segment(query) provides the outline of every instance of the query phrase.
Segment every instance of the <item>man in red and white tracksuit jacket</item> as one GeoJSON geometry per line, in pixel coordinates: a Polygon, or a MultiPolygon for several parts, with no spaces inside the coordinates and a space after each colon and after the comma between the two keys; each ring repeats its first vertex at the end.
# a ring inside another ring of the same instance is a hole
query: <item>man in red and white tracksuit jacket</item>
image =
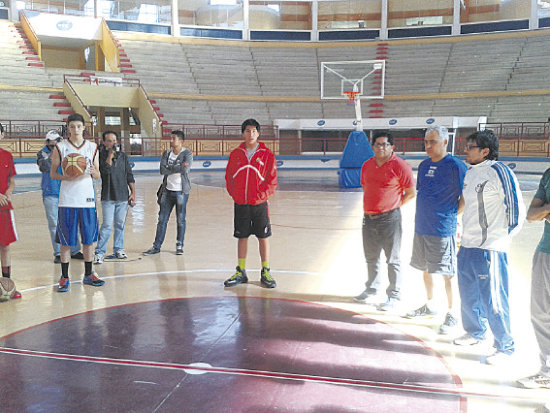
{"type": "Polygon", "coordinates": [[[248,282],[245,268],[248,245],[248,237],[253,234],[258,238],[262,267],[260,280],[262,285],[268,288],[273,288],[277,285],[270,272],[269,261],[271,228],[268,207],[268,199],[274,192],[277,185],[277,179],[276,160],[274,154],[262,142],[258,142],[260,127],[259,123],[253,119],[244,120],[241,128],[244,142],[231,152],[226,169],[225,176],[227,190],[234,200],[234,235],[238,240],[238,263],[235,274],[224,282],[225,287],[229,287],[248,282]]]}

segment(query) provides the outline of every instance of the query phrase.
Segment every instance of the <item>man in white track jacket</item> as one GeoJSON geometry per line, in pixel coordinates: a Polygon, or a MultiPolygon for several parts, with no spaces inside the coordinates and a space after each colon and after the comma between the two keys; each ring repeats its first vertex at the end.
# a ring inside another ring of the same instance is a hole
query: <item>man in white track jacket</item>
{"type": "Polygon", "coordinates": [[[498,139],[490,129],[474,133],[467,138],[465,150],[467,163],[471,165],[465,175],[462,198],[465,205],[463,217],[463,233],[461,247],[457,257],[458,265],[458,279],[461,302],[462,321],[466,334],[453,342],[458,345],[471,345],[476,344],[485,338],[487,320],[494,337],[495,353],[487,357],[486,362],[491,365],[507,360],[514,351],[514,342],[511,336],[508,297],[508,270],[507,253],[513,236],[519,232],[526,214],[522,196],[517,179],[511,170],[498,160],[498,139]]]}

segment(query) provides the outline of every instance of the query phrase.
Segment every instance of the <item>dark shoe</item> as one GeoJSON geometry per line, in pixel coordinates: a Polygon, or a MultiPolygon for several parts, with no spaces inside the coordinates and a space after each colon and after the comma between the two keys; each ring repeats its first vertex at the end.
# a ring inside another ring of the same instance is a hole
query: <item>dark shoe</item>
{"type": "Polygon", "coordinates": [[[248,279],[246,275],[246,271],[238,266],[237,265],[235,274],[225,281],[224,284],[225,287],[232,287],[243,283],[247,283],[248,279]]]}
{"type": "Polygon", "coordinates": [[[183,248],[181,247],[177,247],[176,250],[176,255],[183,255],[183,248]]]}
{"type": "Polygon", "coordinates": [[[358,303],[369,304],[374,304],[376,300],[376,294],[375,292],[371,292],[370,293],[368,289],[365,289],[362,293],[357,296],[354,297],[353,300],[358,303]]]}
{"type": "Polygon", "coordinates": [[[263,267],[261,271],[261,284],[267,288],[274,288],[276,287],[276,283],[275,281],[272,277],[270,271],[270,270],[271,269],[263,267]]]}
{"type": "Polygon", "coordinates": [[[430,309],[427,304],[424,304],[424,305],[410,312],[405,315],[405,319],[406,318],[427,317],[429,318],[437,315],[437,312],[430,309]]]}
{"type": "Polygon", "coordinates": [[[160,253],[160,249],[153,247],[150,248],[150,249],[144,252],[143,251],[143,255],[152,255],[160,253]]]}
{"type": "Polygon", "coordinates": [[[69,278],[65,278],[62,276],[59,281],[58,290],[56,291],[61,292],[67,292],[69,289],[70,283],[69,278]]]}
{"type": "Polygon", "coordinates": [[[440,327],[439,330],[439,334],[444,335],[448,334],[458,325],[458,321],[449,311],[446,315],[444,322],[440,327]]]}
{"type": "Polygon", "coordinates": [[[61,263],[60,256],[55,256],[53,261],[56,265],[57,264],[61,263]]]}
{"type": "Polygon", "coordinates": [[[97,274],[95,272],[90,275],[84,276],[83,280],[83,284],[90,285],[97,287],[104,285],[105,281],[98,278],[97,274]]]}
{"type": "Polygon", "coordinates": [[[84,260],[84,256],[82,252],[78,252],[76,253],[71,255],[71,258],[74,259],[84,260]]]}

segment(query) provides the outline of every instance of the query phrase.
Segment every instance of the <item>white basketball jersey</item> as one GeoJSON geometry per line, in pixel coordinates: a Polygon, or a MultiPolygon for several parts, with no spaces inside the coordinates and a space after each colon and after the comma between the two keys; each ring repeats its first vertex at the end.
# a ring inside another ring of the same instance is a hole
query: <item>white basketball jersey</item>
{"type": "MultiPolygon", "coordinates": [[[[59,200],[59,207],[84,208],[92,208],[96,207],[94,186],[92,177],[90,173],[86,171],[83,175],[71,181],[61,181],[59,200]]],[[[75,146],[67,139],[57,144],[57,149],[59,152],[61,162],[68,154],[77,153],[85,157],[88,166],[92,164],[97,152],[97,145],[90,141],[85,140],[79,148],[75,146]]]]}

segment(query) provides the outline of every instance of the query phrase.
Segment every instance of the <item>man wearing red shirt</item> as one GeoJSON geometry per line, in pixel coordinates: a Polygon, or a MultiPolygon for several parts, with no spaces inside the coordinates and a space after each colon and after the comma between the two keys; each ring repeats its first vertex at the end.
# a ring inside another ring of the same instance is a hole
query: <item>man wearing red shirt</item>
{"type": "Polygon", "coordinates": [[[384,250],[388,267],[389,286],[386,290],[387,300],[377,308],[382,311],[388,311],[394,309],[400,297],[401,275],[400,250],[402,231],[400,207],[416,196],[415,184],[411,166],[405,161],[394,154],[393,136],[388,132],[375,134],[372,140],[374,156],[363,164],[361,172],[361,183],[364,193],[363,244],[368,272],[368,279],[365,290],[359,296],[355,297],[355,301],[364,303],[368,302],[374,298],[380,285],[380,253],[384,250]]]}
{"type": "MultiPolygon", "coordinates": [[[[11,200],[15,185],[15,178],[16,173],[13,158],[10,152],[0,148],[0,259],[1,263],[2,277],[11,278],[11,259],[9,245],[17,240],[13,211],[11,200]]],[[[10,298],[14,299],[21,298],[21,294],[15,289],[10,298]]],[[[0,140],[4,138],[4,128],[0,123],[0,140]]]]}
{"type": "Polygon", "coordinates": [[[225,287],[229,287],[248,282],[245,267],[248,244],[248,237],[253,234],[257,237],[262,265],[260,282],[265,288],[273,288],[277,285],[270,272],[269,261],[271,228],[268,210],[268,198],[273,194],[277,184],[276,160],[273,154],[262,142],[258,142],[260,127],[259,123],[253,119],[249,119],[243,122],[241,129],[244,142],[231,152],[226,169],[225,176],[227,191],[234,201],[234,235],[238,240],[238,265],[236,269],[236,273],[224,282],[225,287]]]}

